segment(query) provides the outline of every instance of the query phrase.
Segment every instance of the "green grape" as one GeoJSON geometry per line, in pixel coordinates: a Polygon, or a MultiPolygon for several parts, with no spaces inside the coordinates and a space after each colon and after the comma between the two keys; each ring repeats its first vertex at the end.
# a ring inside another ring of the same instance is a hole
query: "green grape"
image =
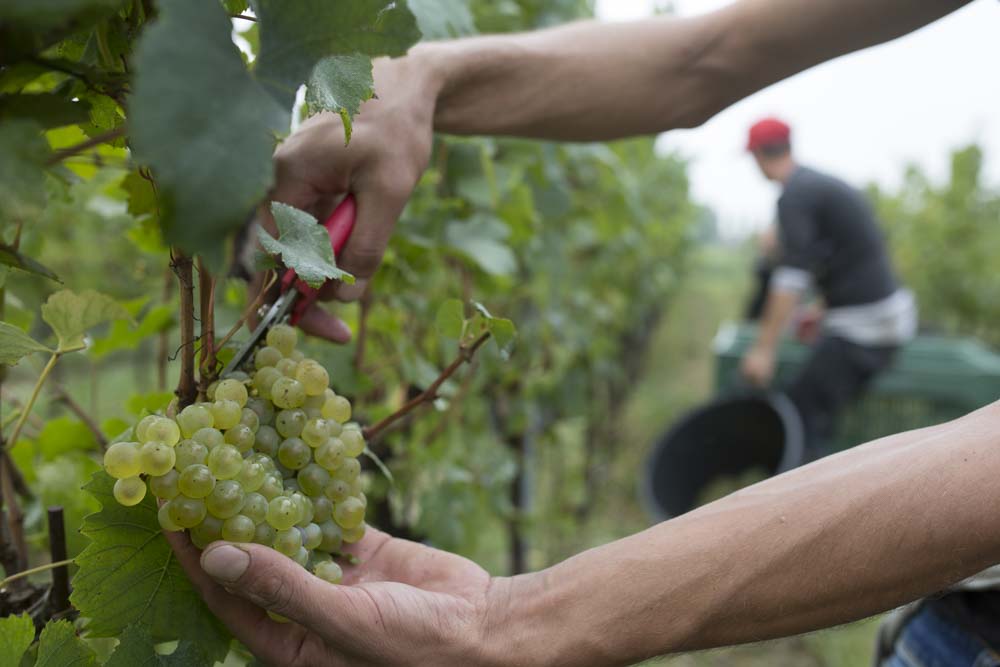
{"type": "Polygon", "coordinates": [[[139,453],[141,448],[137,442],[118,442],[109,446],[105,453],[103,461],[106,472],[113,477],[119,479],[134,477],[140,474],[142,470],[139,453]]]}
{"type": "Polygon", "coordinates": [[[278,379],[272,387],[272,402],[279,408],[287,409],[298,408],[304,403],[305,397],[305,391],[301,383],[292,378],[284,377],[278,379]]]}
{"type": "Polygon", "coordinates": [[[319,523],[321,531],[322,539],[319,547],[322,551],[329,552],[337,552],[342,548],[343,532],[341,528],[332,519],[319,523]]]}
{"type": "Polygon", "coordinates": [[[226,430],[224,438],[226,442],[236,447],[242,453],[248,452],[253,448],[255,441],[255,436],[250,427],[238,422],[236,425],[226,430]]]}
{"type": "Polygon", "coordinates": [[[277,362],[281,360],[283,356],[280,350],[274,347],[267,345],[257,350],[254,357],[254,364],[258,372],[262,369],[268,367],[273,367],[277,362]]]}
{"type": "Polygon", "coordinates": [[[255,452],[246,458],[247,461],[259,464],[265,471],[268,474],[276,472],[276,467],[272,458],[265,453],[255,452]]]}
{"type": "Polygon", "coordinates": [[[206,398],[211,402],[215,402],[215,391],[220,381],[216,380],[209,384],[206,390],[206,398]]]}
{"type": "Polygon", "coordinates": [[[309,463],[312,457],[312,451],[300,438],[290,438],[283,441],[279,447],[278,454],[278,461],[287,468],[294,470],[299,470],[309,463]]]}
{"type": "Polygon", "coordinates": [[[216,402],[223,400],[229,400],[237,403],[241,409],[245,406],[249,396],[246,388],[243,383],[233,379],[225,379],[220,382],[215,392],[215,398],[216,402]]]}
{"type": "Polygon", "coordinates": [[[183,528],[191,528],[201,523],[206,516],[206,508],[203,500],[191,498],[182,494],[177,496],[168,502],[169,510],[169,518],[177,525],[183,528]]]}
{"type": "Polygon", "coordinates": [[[226,519],[240,512],[245,499],[245,493],[239,482],[230,479],[219,481],[215,486],[212,491],[205,499],[206,508],[212,515],[221,519],[226,519]]]}
{"type": "Polygon", "coordinates": [[[240,482],[246,492],[254,492],[258,490],[264,482],[267,472],[261,464],[244,459],[243,465],[241,470],[235,479],[240,482]]]}
{"type": "Polygon", "coordinates": [[[301,489],[296,478],[294,477],[285,478],[283,481],[283,489],[286,494],[290,494],[296,492],[301,492],[301,489]]]}
{"type": "Polygon", "coordinates": [[[252,541],[256,530],[256,525],[253,520],[242,514],[237,514],[228,518],[223,522],[222,529],[222,538],[229,541],[243,543],[247,543],[252,541]]]}
{"type": "Polygon", "coordinates": [[[214,419],[211,412],[205,404],[197,404],[187,406],[178,414],[176,419],[184,438],[189,438],[197,431],[202,428],[211,428],[214,424],[214,419]]]}
{"type": "Polygon", "coordinates": [[[310,550],[316,549],[320,544],[322,540],[322,532],[318,524],[314,522],[312,522],[300,529],[299,529],[302,535],[302,542],[305,547],[310,550]]]}
{"type": "Polygon", "coordinates": [[[343,569],[334,561],[330,560],[320,562],[315,566],[314,573],[317,577],[332,584],[340,584],[343,578],[343,569]]]}
{"type": "MultiPolygon", "coordinates": [[[[294,379],[295,377],[298,366],[297,362],[288,358],[284,358],[276,364],[275,369],[282,374],[283,377],[287,379],[294,379]]],[[[273,397],[274,389],[272,384],[272,395],[273,397]]]]}
{"type": "Polygon", "coordinates": [[[297,343],[297,331],[292,327],[285,324],[278,324],[269,329],[266,335],[266,344],[280,350],[282,354],[287,356],[294,351],[297,343]]]}
{"type": "Polygon", "coordinates": [[[176,458],[175,467],[178,471],[182,471],[192,465],[204,464],[207,459],[208,453],[208,448],[200,442],[190,439],[180,441],[174,449],[176,458]]]}
{"type": "Polygon", "coordinates": [[[260,426],[260,418],[256,411],[248,407],[243,407],[240,423],[250,429],[252,433],[256,434],[260,426]]]}
{"type": "Polygon", "coordinates": [[[297,366],[295,378],[302,383],[307,395],[310,396],[323,396],[329,384],[329,375],[325,368],[318,363],[303,361],[297,366]]]}
{"type": "Polygon", "coordinates": [[[281,441],[281,437],[273,427],[268,425],[264,425],[260,427],[255,436],[255,449],[271,458],[275,458],[281,441]]]}
{"type": "Polygon", "coordinates": [[[353,493],[352,495],[362,502],[364,507],[367,508],[367,497],[363,492],[353,493]]]}
{"type": "Polygon", "coordinates": [[[198,464],[194,464],[183,470],[179,476],[177,484],[180,493],[189,498],[196,499],[200,499],[209,495],[215,487],[216,481],[210,470],[206,465],[198,464]]]}
{"type": "Polygon", "coordinates": [[[207,460],[207,464],[212,473],[217,479],[224,480],[232,479],[238,475],[242,468],[243,464],[243,460],[241,452],[234,446],[227,444],[223,444],[216,447],[210,451],[207,460]]]}
{"type": "Polygon", "coordinates": [[[248,399],[246,408],[253,410],[257,415],[261,424],[268,424],[272,422],[274,418],[274,411],[273,406],[270,401],[259,397],[252,397],[248,399]]]}
{"type": "Polygon", "coordinates": [[[344,452],[345,448],[342,441],[338,438],[330,438],[315,451],[315,459],[317,463],[325,469],[332,472],[342,467],[345,460],[344,452]]]}
{"type": "Polygon", "coordinates": [[[253,542],[270,547],[273,543],[276,533],[275,529],[266,522],[258,524],[255,529],[255,533],[253,538],[253,542]]]}
{"type": "Polygon", "coordinates": [[[343,425],[335,420],[331,419],[327,419],[326,422],[330,430],[331,437],[340,437],[344,429],[343,425]]]}
{"type": "Polygon", "coordinates": [[[244,384],[250,380],[250,376],[245,372],[240,370],[236,370],[228,373],[221,379],[225,380],[229,380],[227,379],[235,380],[244,384]]]}
{"type": "Polygon", "coordinates": [[[310,553],[304,546],[299,548],[295,555],[292,556],[292,559],[297,563],[304,568],[308,565],[310,553]]]}
{"type": "Polygon", "coordinates": [[[202,444],[209,449],[211,449],[224,442],[224,435],[218,428],[201,428],[192,435],[191,439],[202,444]]]}
{"type": "Polygon", "coordinates": [[[275,418],[275,429],[283,438],[298,437],[302,432],[307,422],[307,416],[305,412],[299,409],[293,409],[279,411],[275,418]]]}
{"type": "Polygon", "coordinates": [[[309,463],[303,469],[299,471],[296,478],[299,486],[303,492],[309,496],[318,496],[322,494],[326,485],[330,480],[330,474],[323,468],[315,463],[309,463]]]}
{"type": "Polygon", "coordinates": [[[268,475],[259,489],[257,491],[269,501],[281,496],[284,490],[282,481],[279,475],[268,475]]]}
{"type": "Polygon", "coordinates": [[[283,480],[294,479],[296,471],[288,468],[281,463],[279,459],[275,459],[274,462],[276,472],[281,475],[283,480]]]}
{"type": "Polygon", "coordinates": [[[199,549],[203,549],[213,542],[222,539],[222,531],[223,521],[210,515],[206,515],[201,522],[190,530],[192,541],[199,549]]]}
{"type": "Polygon", "coordinates": [[[272,547],[276,550],[290,557],[297,553],[302,546],[302,538],[301,534],[297,528],[293,528],[277,531],[275,537],[272,547]]]}
{"type": "Polygon", "coordinates": [[[360,430],[353,428],[344,428],[339,437],[344,444],[344,452],[347,456],[356,458],[362,454],[365,448],[365,442],[360,430]]]}
{"type": "Polygon", "coordinates": [[[172,469],[160,476],[154,476],[149,479],[149,485],[150,489],[157,498],[168,500],[176,496],[179,492],[178,482],[179,478],[179,474],[176,470],[172,469]]]}
{"type": "Polygon", "coordinates": [[[302,526],[308,525],[313,519],[313,508],[311,500],[300,492],[293,492],[291,497],[298,507],[299,511],[297,525],[302,526]]]}
{"type": "Polygon", "coordinates": [[[242,407],[238,402],[230,400],[217,400],[212,404],[211,409],[214,419],[216,428],[223,430],[229,429],[239,423],[242,416],[242,407]]]}
{"type": "Polygon", "coordinates": [[[252,383],[261,398],[269,400],[271,396],[271,390],[276,380],[283,377],[282,373],[272,366],[268,366],[263,368],[255,373],[252,383]]]}
{"type": "Polygon", "coordinates": [[[159,417],[147,425],[142,442],[156,441],[165,443],[168,446],[172,447],[179,442],[181,435],[180,428],[174,420],[164,417],[159,417]]]}
{"type": "Polygon", "coordinates": [[[268,505],[267,499],[261,494],[257,492],[248,492],[245,497],[241,513],[251,519],[256,524],[266,521],[266,517],[268,505]]]}
{"type": "Polygon", "coordinates": [[[330,429],[329,424],[326,420],[320,419],[312,419],[307,421],[302,429],[300,437],[311,447],[315,448],[325,443],[330,438],[330,429]]]}
{"type": "Polygon", "coordinates": [[[334,505],[332,501],[324,495],[312,497],[313,509],[313,521],[318,524],[322,523],[332,518],[332,514],[334,505]]]}
{"type": "Polygon", "coordinates": [[[165,503],[159,507],[157,517],[159,524],[164,531],[171,532],[176,532],[184,529],[172,521],[169,516],[169,503],[165,503]]]}
{"type": "Polygon", "coordinates": [[[357,498],[353,497],[349,497],[335,505],[333,517],[336,522],[343,528],[348,530],[355,528],[364,521],[365,509],[365,505],[357,498]]]}
{"type": "Polygon", "coordinates": [[[326,401],[322,409],[322,416],[327,419],[332,419],[342,424],[348,422],[351,416],[351,406],[349,401],[345,398],[341,396],[335,396],[326,401]]]}
{"type": "Polygon", "coordinates": [[[277,530],[286,530],[292,528],[298,520],[299,516],[299,508],[295,502],[290,498],[285,496],[277,496],[269,502],[266,519],[268,524],[277,530]]]}
{"type": "Polygon", "coordinates": [[[364,487],[361,475],[350,482],[351,494],[349,495],[358,496],[362,493],[364,487]]]}
{"type": "Polygon", "coordinates": [[[162,442],[156,441],[147,441],[141,448],[139,452],[139,459],[141,467],[144,473],[155,476],[164,475],[175,466],[176,459],[176,455],[173,448],[162,442]]]}
{"type": "Polygon", "coordinates": [[[117,502],[124,506],[133,506],[142,501],[146,493],[146,483],[139,476],[118,479],[115,483],[113,489],[113,495],[117,502]]]}
{"type": "Polygon", "coordinates": [[[338,503],[343,501],[351,495],[351,491],[350,484],[343,480],[334,478],[328,483],[324,489],[324,495],[331,501],[338,503]]]}
{"type": "Polygon", "coordinates": [[[343,531],[343,542],[349,544],[357,543],[364,537],[366,528],[365,524],[361,523],[358,527],[343,531]]]}
{"type": "Polygon", "coordinates": [[[333,477],[343,480],[350,483],[351,482],[359,477],[361,469],[360,463],[357,459],[351,458],[346,458],[339,469],[333,471],[333,477]]]}
{"type": "Polygon", "coordinates": [[[286,356],[297,362],[302,362],[305,358],[305,354],[300,350],[294,350],[286,356]]]}
{"type": "Polygon", "coordinates": [[[144,417],[138,422],[134,428],[134,433],[135,439],[139,442],[145,442],[145,434],[149,425],[161,417],[152,414],[144,417]]]}
{"type": "Polygon", "coordinates": [[[303,405],[303,409],[307,410],[314,409],[320,410],[327,399],[326,395],[321,393],[320,395],[308,395],[303,405]]]}

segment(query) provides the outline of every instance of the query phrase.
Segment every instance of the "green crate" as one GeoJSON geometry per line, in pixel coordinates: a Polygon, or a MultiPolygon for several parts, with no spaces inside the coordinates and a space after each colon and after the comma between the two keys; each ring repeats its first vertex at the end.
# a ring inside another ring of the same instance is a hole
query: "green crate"
{"type": "MultiPolygon", "coordinates": [[[[840,421],[833,446],[842,449],[885,436],[950,420],[986,405],[1000,397],[1000,356],[976,340],[965,338],[921,335],[902,349],[893,367],[879,376],[865,396],[850,407],[840,421]]],[[[715,340],[717,393],[723,394],[738,388],[741,383],[739,368],[741,357],[756,339],[756,326],[748,324],[722,326],[715,340]]],[[[809,353],[809,347],[787,338],[779,346],[775,385],[779,387],[791,379],[803,365],[809,353]]]]}

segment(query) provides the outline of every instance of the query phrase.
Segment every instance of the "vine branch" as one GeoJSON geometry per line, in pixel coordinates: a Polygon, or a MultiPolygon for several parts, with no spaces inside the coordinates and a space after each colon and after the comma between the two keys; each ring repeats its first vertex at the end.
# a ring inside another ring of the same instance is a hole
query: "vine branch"
{"type": "Polygon", "coordinates": [[[108,445],[108,441],[95,420],[68,392],[65,387],[57,383],[53,383],[51,388],[57,399],[79,418],[82,423],[91,431],[102,450],[106,449],[108,445]]]}
{"type": "Polygon", "coordinates": [[[215,338],[215,322],[214,317],[216,280],[209,272],[199,257],[198,264],[200,315],[200,334],[201,350],[199,374],[200,378],[199,394],[204,395],[210,382],[214,379],[217,365],[215,338]]]}
{"type": "Polygon", "coordinates": [[[244,14],[234,13],[229,13],[230,18],[244,20],[252,22],[258,22],[258,19],[256,17],[244,14]]]}
{"type": "Polygon", "coordinates": [[[390,426],[423,404],[434,400],[438,397],[437,393],[443,383],[455,373],[462,365],[471,361],[477,350],[490,338],[490,333],[486,332],[479,336],[472,344],[460,346],[457,356],[426,389],[403,405],[400,409],[381,420],[375,424],[364,429],[363,434],[367,442],[371,441],[382,433],[390,426]]]}
{"type": "Polygon", "coordinates": [[[105,132],[90,138],[82,142],[54,152],[46,162],[46,166],[51,166],[56,164],[67,158],[104,143],[113,141],[126,135],[126,128],[123,126],[105,132]]]}
{"type": "Polygon", "coordinates": [[[195,402],[197,395],[197,388],[195,380],[194,361],[195,354],[193,282],[193,260],[177,251],[172,253],[172,267],[177,277],[180,288],[180,317],[181,343],[180,352],[181,360],[180,377],[175,393],[178,398],[181,409],[195,402]]]}

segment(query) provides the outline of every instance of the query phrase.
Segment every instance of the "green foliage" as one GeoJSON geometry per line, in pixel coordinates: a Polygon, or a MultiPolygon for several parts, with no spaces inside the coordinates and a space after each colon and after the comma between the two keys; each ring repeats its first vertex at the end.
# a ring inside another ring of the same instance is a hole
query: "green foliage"
{"type": "Polygon", "coordinates": [[[0,243],[0,264],[18,269],[25,272],[34,274],[58,281],[58,277],[55,273],[39,262],[21,253],[12,247],[5,244],[0,243]]]}
{"type": "Polygon", "coordinates": [[[331,278],[351,283],[355,282],[353,276],[337,267],[327,232],[313,216],[287,205],[275,202],[270,206],[280,235],[276,240],[262,228],[258,229],[258,238],[265,250],[276,255],[280,255],[285,265],[293,269],[300,278],[312,287],[318,287],[331,278]]]}
{"type": "Polygon", "coordinates": [[[142,625],[134,624],[125,628],[121,635],[120,642],[103,667],[188,667],[205,664],[206,659],[197,645],[188,641],[180,642],[177,648],[170,655],[159,655],[154,652],[154,643],[152,638],[142,625]]]}
{"type": "Polygon", "coordinates": [[[417,20],[418,25],[424,39],[431,40],[454,38],[471,35],[476,33],[475,21],[470,10],[468,0],[410,0],[409,5],[417,20]]]}
{"type": "Polygon", "coordinates": [[[361,104],[372,98],[374,91],[371,58],[360,53],[340,56],[330,56],[318,62],[313,71],[307,88],[306,99],[310,112],[333,111],[340,115],[344,126],[346,142],[350,141],[352,130],[352,118],[359,113],[361,104]]]}
{"type": "Polygon", "coordinates": [[[48,623],[43,629],[39,639],[38,656],[34,667],[87,667],[94,664],[95,658],[93,653],[77,636],[73,625],[69,621],[62,620],[48,623]]]}
{"type": "Polygon", "coordinates": [[[34,640],[35,632],[34,624],[30,616],[26,614],[14,615],[0,618],[0,664],[15,666],[19,664],[22,657],[34,640]]]}
{"type": "Polygon", "coordinates": [[[34,352],[53,352],[48,347],[34,340],[17,327],[5,322],[0,322],[0,363],[10,365],[16,364],[23,357],[34,352]]]}
{"type": "Polygon", "coordinates": [[[127,508],[115,502],[112,495],[113,480],[104,472],[97,472],[84,488],[102,504],[101,511],[86,518],[82,531],[92,541],[76,560],[80,569],[74,579],[73,604],[88,621],[88,634],[97,637],[115,637],[133,623],[141,624],[156,641],[186,640],[196,643],[208,658],[221,660],[228,651],[229,637],[219,621],[210,613],[182,570],[159,527],[155,500],[150,493],[138,506],[127,508]]]}
{"type": "Polygon", "coordinates": [[[69,290],[61,290],[50,297],[41,307],[42,318],[48,323],[57,337],[59,351],[69,351],[84,347],[84,334],[93,327],[112,320],[131,319],[129,314],[123,306],[109,297],[91,290],[77,294],[69,290]]]}
{"type": "Polygon", "coordinates": [[[7,224],[39,215],[45,201],[44,176],[42,167],[49,150],[40,135],[41,127],[31,120],[6,120],[0,124],[0,231],[7,224]]]}

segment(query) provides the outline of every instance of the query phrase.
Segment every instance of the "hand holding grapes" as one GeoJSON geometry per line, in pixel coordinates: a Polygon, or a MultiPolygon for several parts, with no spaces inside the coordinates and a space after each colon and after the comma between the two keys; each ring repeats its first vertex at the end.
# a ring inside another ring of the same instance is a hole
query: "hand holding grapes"
{"type": "Polygon", "coordinates": [[[315,665],[464,665],[482,664],[478,656],[484,645],[482,631],[492,591],[490,575],[469,560],[412,542],[397,539],[370,528],[360,542],[344,549],[358,558],[360,564],[343,566],[343,586],[327,583],[276,552],[261,545],[214,543],[200,554],[182,532],[167,535],[183,567],[212,610],[238,639],[267,664],[295,667],[315,665]],[[281,623],[268,616],[268,610],[295,623],[281,623]]]}

